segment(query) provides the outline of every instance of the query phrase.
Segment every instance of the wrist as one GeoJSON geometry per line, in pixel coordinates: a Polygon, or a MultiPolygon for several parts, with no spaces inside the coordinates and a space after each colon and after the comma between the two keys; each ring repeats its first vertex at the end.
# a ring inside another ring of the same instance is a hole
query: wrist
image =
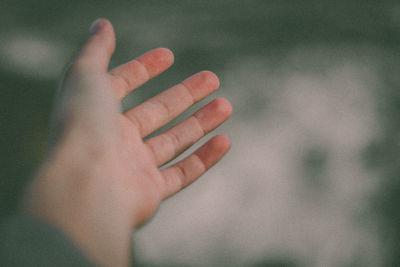
{"type": "Polygon", "coordinates": [[[83,253],[88,258],[102,266],[128,266],[130,262],[131,244],[130,240],[132,228],[129,224],[131,215],[127,212],[130,207],[121,205],[117,189],[108,184],[113,178],[108,177],[103,165],[89,158],[85,154],[75,153],[79,150],[69,145],[64,147],[71,149],[57,148],[51,156],[42,167],[33,181],[28,191],[24,206],[25,210],[33,217],[48,223],[58,229],[72,240],[72,241],[83,253]],[[74,155],[69,152],[75,151],[74,155]]]}

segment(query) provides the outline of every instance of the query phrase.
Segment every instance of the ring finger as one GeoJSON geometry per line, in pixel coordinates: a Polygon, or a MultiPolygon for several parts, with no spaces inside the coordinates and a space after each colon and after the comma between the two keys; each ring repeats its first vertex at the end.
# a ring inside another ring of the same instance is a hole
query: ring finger
{"type": "Polygon", "coordinates": [[[224,98],[217,98],[202,108],[190,117],[159,135],[149,139],[145,142],[153,153],[158,167],[173,159],[205,135],[216,128],[226,120],[228,119],[231,114],[232,110],[230,103],[224,98]]]}

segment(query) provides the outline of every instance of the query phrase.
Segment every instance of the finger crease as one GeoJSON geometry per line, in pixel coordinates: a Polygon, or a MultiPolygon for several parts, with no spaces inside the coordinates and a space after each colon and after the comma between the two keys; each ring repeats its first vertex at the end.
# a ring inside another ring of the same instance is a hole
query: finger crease
{"type": "Polygon", "coordinates": [[[168,137],[172,144],[173,154],[174,155],[176,155],[178,152],[178,148],[180,147],[181,143],[179,138],[176,134],[171,131],[172,132],[166,133],[165,133],[168,137]]]}
{"type": "Polygon", "coordinates": [[[172,112],[170,108],[165,102],[155,99],[153,99],[153,103],[154,103],[159,106],[163,109],[164,109],[166,116],[165,120],[167,120],[172,116],[172,112]]]}
{"type": "Polygon", "coordinates": [[[153,157],[153,159],[156,163],[158,165],[159,163],[157,157],[157,155],[153,146],[150,142],[144,142],[148,145],[147,146],[149,149],[153,157]]]}
{"type": "Polygon", "coordinates": [[[127,113],[126,116],[138,129],[141,136],[143,136],[143,132],[144,130],[143,125],[139,119],[133,114],[128,115],[127,113]]]}
{"type": "Polygon", "coordinates": [[[186,182],[187,178],[187,175],[185,170],[184,167],[183,167],[178,164],[176,165],[175,166],[175,167],[178,173],[179,173],[178,176],[181,183],[179,187],[179,189],[183,189],[186,185],[187,181],[186,182]]]}
{"type": "Polygon", "coordinates": [[[191,102],[190,106],[194,104],[196,101],[193,95],[190,91],[188,86],[186,86],[183,82],[179,83],[181,84],[183,88],[184,88],[189,96],[190,96],[191,102]]]}
{"type": "Polygon", "coordinates": [[[149,72],[145,65],[138,60],[134,59],[134,61],[138,63],[139,67],[141,68],[143,73],[146,75],[145,80],[146,81],[150,79],[151,77],[149,72]]]}
{"type": "Polygon", "coordinates": [[[111,71],[110,70],[110,74],[114,76],[122,85],[124,92],[125,90],[124,95],[130,91],[130,83],[127,78],[123,75],[121,74],[117,74],[111,71]]]}
{"type": "Polygon", "coordinates": [[[200,163],[202,167],[202,171],[199,173],[203,173],[208,169],[206,163],[195,153],[192,155],[195,156],[198,160],[200,163]]]}
{"type": "Polygon", "coordinates": [[[192,116],[195,120],[196,123],[200,129],[201,133],[201,137],[205,136],[207,133],[207,132],[202,126],[199,119],[196,114],[192,114],[194,115],[192,116]]]}

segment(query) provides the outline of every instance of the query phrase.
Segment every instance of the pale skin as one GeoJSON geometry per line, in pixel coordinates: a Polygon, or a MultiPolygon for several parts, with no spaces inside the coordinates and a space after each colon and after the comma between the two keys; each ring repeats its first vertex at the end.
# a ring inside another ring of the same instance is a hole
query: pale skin
{"type": "Polygon", "coordinates": [[[151,218],[162,201],[188,186],[222,158],[229,149],[230,141],[225,135],[218,135],[212,138],[195,152],[174,165],[160,169],[164,165],[225,121],[231,114],[231,104],[223,98],[214,99],[190,117],[162,133],[143,142],[145,137],[172,120],[195,103],[214,92],[220,85],[216,75],[209,71],[199,72],[147,101],[123,113],[120,112],[120,103],[125,96],[144,83],[162,72],[172,65],[174,57],[170,50],[163,48],[154,49],[137,58],[109,71],[108,65],[115,47],[115,37],[112,25],[106,20],[98,20],[92,27],[90,36],[66,74],[61,90],[60,100],[56,107],[53,131],[56,135],[47,158],[29,187],[24,202],[24,209],[33,216],[52,225],[68,236],[89,259],[98,265],[111,266],[128,266],[131,262],[131,234],[134,229],[151,218]]]}

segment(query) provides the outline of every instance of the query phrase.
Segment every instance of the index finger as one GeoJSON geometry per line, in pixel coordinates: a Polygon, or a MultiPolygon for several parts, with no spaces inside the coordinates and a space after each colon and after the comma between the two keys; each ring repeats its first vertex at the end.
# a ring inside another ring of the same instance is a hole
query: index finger
{"type": "Polygon", "coordinates": [[[173,64],[174,60],[174,55],[169,49],[165,48],[158,48],[151,50],[140,56],[128,62],[113,69],[109,73],[115,77],[116,87],[117,92],[120,99],[124,98],[126,96],[131,92],[146,82],[150,79],[158,75],[167,69],[173,64]]]}

